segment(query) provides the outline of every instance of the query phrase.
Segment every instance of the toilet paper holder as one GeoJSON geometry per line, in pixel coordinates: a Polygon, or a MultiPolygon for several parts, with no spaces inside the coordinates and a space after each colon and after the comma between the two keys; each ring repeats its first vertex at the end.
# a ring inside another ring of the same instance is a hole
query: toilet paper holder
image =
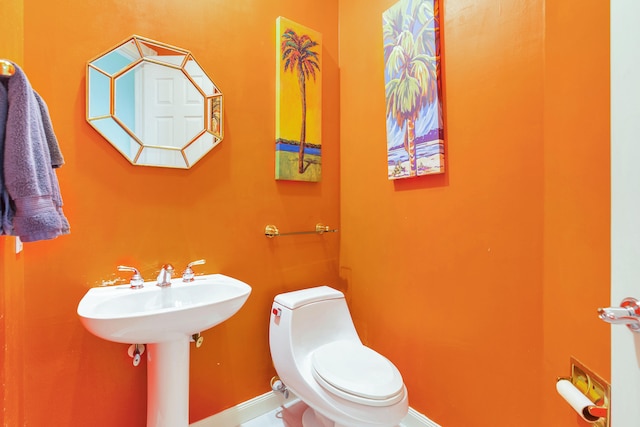
{"type": "MultiPolygon", "coordinates": [[[[610,384],[575,358],[571,356],[570,361],[571,373],[569,377],[557,377],[557,385],[563,380],[567,381],[586,397],[585,402],[588,401],[593,404],[586,405],[582,410],[581,416],[587,421],[598,427],[610,427],[610,404],[611,388],[610,384]]],[[[577,412],[579,410],[567,399],[577,412]]]]}

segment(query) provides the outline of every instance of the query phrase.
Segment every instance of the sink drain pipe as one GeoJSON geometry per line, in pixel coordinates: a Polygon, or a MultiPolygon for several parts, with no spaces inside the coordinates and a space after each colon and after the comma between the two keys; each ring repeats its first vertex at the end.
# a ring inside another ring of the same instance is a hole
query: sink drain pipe
{"type": "Polygon", "coordinates": [[[145,345],[143,344],[131,344],[128,349],[128,355],[133,358],[133,366],[136,367],[140,364],[142,354],[144,354],[145,350],[145,345]]]}

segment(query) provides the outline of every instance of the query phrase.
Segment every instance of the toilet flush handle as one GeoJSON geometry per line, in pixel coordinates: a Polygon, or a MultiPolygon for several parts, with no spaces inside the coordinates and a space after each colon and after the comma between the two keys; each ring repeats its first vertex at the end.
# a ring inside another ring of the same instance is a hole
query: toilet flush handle
{"type": "Polygon", "coordinates": [[[273,308],[272,310],[272,314],[276,317],[280,317],[282,313],[282,310],[279,308],[273,308]]]}

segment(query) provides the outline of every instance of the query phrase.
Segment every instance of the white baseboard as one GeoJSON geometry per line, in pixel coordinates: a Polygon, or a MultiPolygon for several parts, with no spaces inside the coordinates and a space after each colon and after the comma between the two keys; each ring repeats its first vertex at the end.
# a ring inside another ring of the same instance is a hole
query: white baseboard
{"type": "MultiPolygon", "coordinates": [[[[294,404],[298,399],[292,393],[287,400],[281,395],[270,391],[261,395],[202,420],[190,424],[190,427],[234,427],[272,411],[283,405],[287,405],[294,404]]],[[[409,407],[409,412],[402,422],[403,427],[442,427],[422,414],[409,407]]]]}
{"type": "Polygon", "coordinates": [[[403,419],[402,424],[405,427],[441,427],[441,426],[428,418],[424,415],[418,412],[410,407],[408,415],[403,419]]]}
{"type": "Polygon", "coordinates": [[[254,398],[197,422],[190,424],[190,427],[234,427],[274,410],[290,401],[294,400],[294,397],[285,400],[283,396],[270,391],[254,398]]]}

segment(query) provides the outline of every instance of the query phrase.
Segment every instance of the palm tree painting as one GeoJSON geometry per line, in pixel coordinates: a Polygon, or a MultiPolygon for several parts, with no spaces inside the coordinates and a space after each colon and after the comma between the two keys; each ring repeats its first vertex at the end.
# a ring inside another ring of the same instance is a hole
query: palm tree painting
{"type": "Polygon", "coordinates": [[[315,182],[320,181],[321,173],[321,94],[322,90],[321,67],[321,34],[280,16],[276,22],[277,69],[276,74],[276,179],[315,182]]]}
{"type": "Polygon", "coordinates": [[[388,179],[394,179],[440,173],[444,173],[444,132],[441,93],[439,0],[402,0],[383,13],[384,69],[386,101],[387,144],[388,164],[388,179]]]}

